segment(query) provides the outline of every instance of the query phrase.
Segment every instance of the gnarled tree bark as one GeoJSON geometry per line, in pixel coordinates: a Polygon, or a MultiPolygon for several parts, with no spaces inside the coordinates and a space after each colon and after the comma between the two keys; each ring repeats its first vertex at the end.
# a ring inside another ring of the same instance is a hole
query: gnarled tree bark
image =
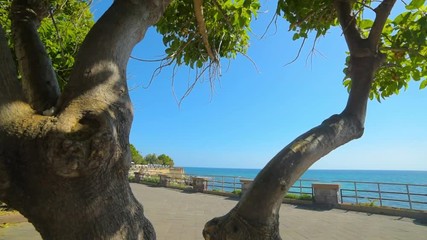
{"type": "Polygon", "coordinates": [[[350,51],[350,75],[352,82],[352,86],[345,109],[339,114],[332,116],[324,121],[318,126],[301,135],[282,150],[270,161],[256,177],[251,187],[244,195],[236,206],[227,215],[207,221],[203,233],[205,240],[256,240],[260,239],[269,240],[277,240],[281,239],[279,232],[279,211],[283,197],[296,180],[316,161],[338,147],[352,140],[359,138],[363,135],[367,103],[374,75],[383,60],[383,56],[378,50],[378,46],[381,32],[395,0],[384,0],[376,9],[377,15],[371,33],[367,39],[362,38],[356,27],[355,20],[351,14],[352,5],[353,1],[345,0],[335,0],[334,2],[345,38],[350,51]]]}
{"type": "Polygon", "coordinates": [[[56,79],[56,75],[51,64],[51,62],[43,44],[40,40],[37,31],[42,19],[47,16],[49,5],[47,1],[33,1],[22,0],[18,1],[13,1],[11,12],[11,19],[16,56],[22,79],[22,85],[27,101],[39,114],[46,110],[55,106],[57,102],[60,92],[58,83],[56,79]]]}
{"type": "Polygon", "coordinates": [[[23,87],[19,83],[12,56],[9,51],[3,31],[0,31],[0,96],[0,199],[26,216],[39,232],[44,239],[156,239],[153,227],[144,215],[142,205],[134,198],[126,176],[130,165],[129,135],[133,114],[126,83],[126,66],[132,49],[143,37],[148,27],[154,24],[163,14],[169,0],[116,0],[89,33],[79,51],[71,77],[62,95],[57,90],[57,84],[54,72],[43,46],[36,32],[38,21],[44,17],[44,10],[48,1],[14,0],[11,17],[17,56],[23,87]],[[53,116],[43,116],[42,111],[52,106],[57,106],[53,116]]]}

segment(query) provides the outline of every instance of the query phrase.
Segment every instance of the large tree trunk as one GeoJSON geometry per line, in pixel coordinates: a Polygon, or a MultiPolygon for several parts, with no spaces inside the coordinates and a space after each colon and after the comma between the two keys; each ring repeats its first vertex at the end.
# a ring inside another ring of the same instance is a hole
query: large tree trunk
{"type": "Polygon", "coordinates": [[[383,60],[382,54],[377,51],[382,28],[396,0],[384,0],[375,10],[377,15],[368,39],[362,39],[356,27],[355,20],[351,14],[352,1],[346,0],[335,0],[334,4],[350,51],[350,74],[352,85],[347,104],[342,113],[332,116],[324,121],[318,126],[301,135],[282,150],[270,161],[256,177],[251,187],[232,210],[224,216],[213,219],[207,222],[203,231],[203,235],[206,240],[277,240],[281,239],[279,232],[279,211],[284,195],[299,177],[315,162],[336,148],[354,139],[360,138],[363,134],[367,103],[374,75],[383,60]]]}
{"type": "Polygon", "coordinates": [[[18,66],[23,80],[18,81],[16,68],[3,31],[0,31],[0,125],[0,200],[17,209],[32,222],[44,239],[156,239],[152,224],[144,217],[142,205],[134,198],[129,186],[127,175],[130,164],[129,135],[133,114],[126,82],[126,65],[134,45],[142,39],[147,28],[158,20],[168,4],[168,0],[135,1],[127,0],[116,0],[111,7],[95,25],[86,38],[79,51],[69,83],[61,96],[59,92],[53,69],[42,44],[37,35],[37,29],[49,6],[45,5],[48,1],[14,0],[12,8],[11,16],[18,66]]]}

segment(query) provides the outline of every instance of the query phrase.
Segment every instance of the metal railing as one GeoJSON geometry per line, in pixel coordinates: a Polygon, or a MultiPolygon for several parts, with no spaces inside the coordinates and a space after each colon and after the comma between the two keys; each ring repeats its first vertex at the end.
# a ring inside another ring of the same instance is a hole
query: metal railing
{"type": "MultiPolygon", "coordinates": [[[[234,192],[242,189],[242,184],[240,180],[245,178],[233,176],[222,176],[208,175],[204,176],[207,180],[207,186],[208,190],[214,191],[229,192],[234,192]]],[[[309,195],[313,198],[313,192],[312,188],[311,183],[318,180],[300,179],[289,189],[288,193],[292,194],[303,195],[309,195]]]]}
{"type": "Polygon", "coordinates": [[[241,190],[242,186],[241,182],[240,181],[241,177],[231,176],[222,176],[206,175],[208,176],[204,176],[207,180],[207,189],[213,191],[230,192],[234,192],[237,190],[241,190]]]}
{"type": "Polygon", "coordinates": [[[313,182],[317,182],[319,180],[305,179],[298,179],[294,184],[288,191],[288,195],[289,194],[308,195],[314,196],[312,185],[313,182]]]}
{"type": "MultiPolygon", "coordinates": [[[[331,181],[336,183],[340,183],[340,197],[341,203],[352,203],[356,204],[383,207],[383,206],[421,210],[427,210],[427,184],[415,184],[393,183],[379,182],[357,181],[331,181]]],[[[234,176],[228,176],[206,175],[202,177],[206,179],[207,190],[211,191],[230,192],[236,193],[243,188],[240,180],[245,178],[234,176]]],[[[303,179],[298,179],[289,190],[287,194],[308,195],[314,198],[312,183],[317,182],[319,180],[303,179]]],[[[180,174],[168,174],[172,183],[182,186],[191,186],[193,177],[201,178],[201,176],[186,175],[180,174]]]]}
{"type": "Polygon", "coordinates": [[[388,183],[377,182],[335,181],[344,184],[340,190],[341,202],[348,202],[358,204],[364,204],[372,206],[377,206],[383,207],[383,206],[404,208],[424,210],[427,209],[427,185],[419,184],[388,183]],[[348,199],[351,201],[346,201],[348,199]]]}

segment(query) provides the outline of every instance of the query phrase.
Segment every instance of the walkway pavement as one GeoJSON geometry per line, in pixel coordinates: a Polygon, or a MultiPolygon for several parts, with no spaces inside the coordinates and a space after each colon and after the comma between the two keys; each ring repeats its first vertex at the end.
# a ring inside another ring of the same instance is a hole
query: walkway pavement
{"type": "MultiPolygon", "coordinates": [[[[321,240],[325,239],[336,240],[386,240],[427,240],[427,226],[412,219],[354,212],[334,209],[330,210],[318,210],[302,208],[297,206],[284,204],[280,211],[280,227],[281,235],[284,240],[321,240]]],[[[178,240],[190,240],[203,239],[201,233],[205,222],[216,216],[220,216],[228,212],[237,202],[226,197],[197,193],[186,193],[177,190],[153,187],[137,184],[131,184],[133,191],[138,200],[144,202],[145,213],[155,226],[157,234],[159,240],[173,239],[178,240]]],[[[11,227],[0,229],[0,240],[36,240],[40,238],[30,223],[20,223],[11,227]]]]}

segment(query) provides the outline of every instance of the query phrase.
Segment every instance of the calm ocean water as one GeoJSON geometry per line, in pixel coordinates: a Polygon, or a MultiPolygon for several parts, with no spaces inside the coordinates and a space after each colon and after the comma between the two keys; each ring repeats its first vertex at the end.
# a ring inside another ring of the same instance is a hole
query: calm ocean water
{"type": "MultiPolygon", "coordinates": [[[[378,170],[308,170],[300,179],[308,181],[297,182],[294,186],[310,187],[312,183],[327,183],[341,181],[370,182],[425,185],[426,186],[416,186],[396,185],[380,184],[381,191],[383,191],[382,198],[408,200],[407,194],[390,194],[386,192],[406,192],[426,195],[426,196],[411,196],[412,201],[427,202],[427,176],[427,171],[400,171],[378,170]]],[[[247,169],[215,168],[184,167],[185,173],[189,175],[204,176],[230,176],[247,179],[254,179],[261,169],[247,169]]],[[[379,197],[377,193],[363,192],[363,190],[374,191],[378,190],[378,185],[374,184],[365,184],[357,183],[358,195],[363,197],[358,201],[368,203],[373,200],[371,198],[379,197]]],[[[410,208],[409,203],[396,201],[389,201],[385,200],[381,202],[384,206],[388,206],[406,208],[410,208]]],[[[348,182],[338,182],[342,189],[355,189],[354,183],[348,182]]],[[[412,203],[413,209],[427,210],[427,204],[412,203]]],[[[342,195],[354,195],[354,191],[347,191],[343,190],[342,195]]],[[[344,202],[354,202],[354,198],[343,198],[344,202]]],[[[298,187],[293,187],[289,191],[300,191],[298,187]]],[[[310,188],[305,188],[304,192],[309,193],[310,188]]]]}
{"type": "MultiPolygon", "coordinates": [[[[320,182],[347,181],[361,181],[382,182],[416,184],[427,184],[427,171],[400,171],[378,170],[308,170],[300,179],[305,179],[316,180],[320,182]]],[[[214,168],[184,167],[186,174],[191,175],[205,176],[210,175],[231,176],[235,176],[243,178],[254,179],[261,169],[214,168]]]]}

